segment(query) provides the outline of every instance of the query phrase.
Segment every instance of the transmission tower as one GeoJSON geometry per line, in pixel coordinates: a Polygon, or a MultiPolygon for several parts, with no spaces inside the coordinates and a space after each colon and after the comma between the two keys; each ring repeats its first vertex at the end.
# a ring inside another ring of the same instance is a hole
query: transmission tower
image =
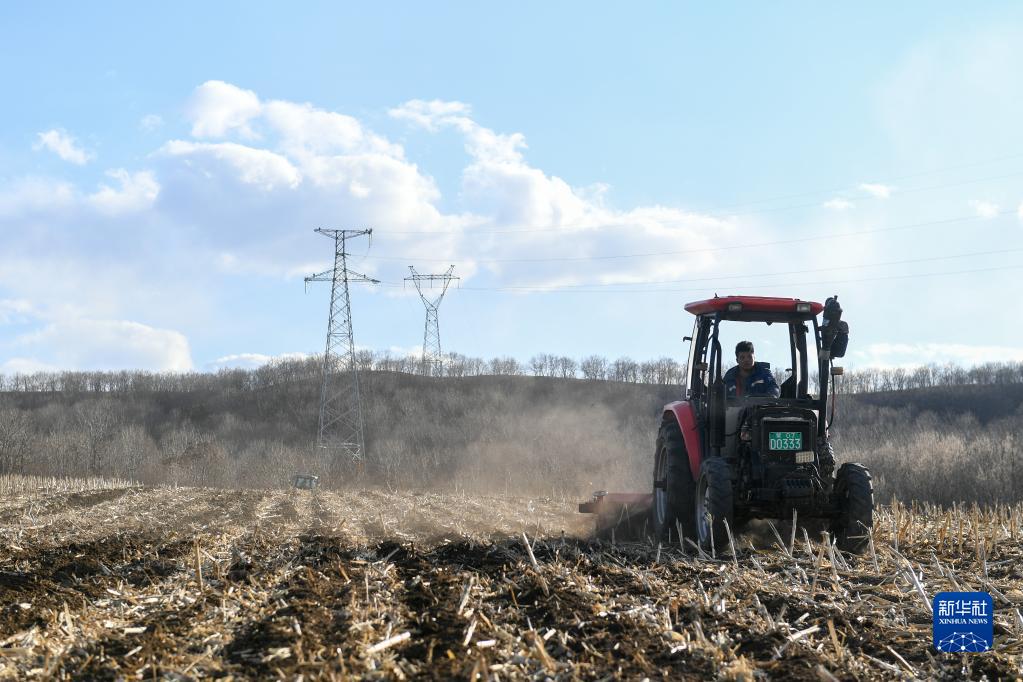
{"type": "Polygon", "coordinates": [[[365,455],[364,430],[351,315],[349,282],[379,283],[379,281],[348,269],[346,243],[349,239],[372,234],[372,230],[340,230],[317,228],[316,232],[333,239],[335,248],[334,265],[332,269],[305,278],[305,283],[326,281],[332,283],[331,299],[326,343],[323,364],[317,445],[328,450],[338,460],[361,463],[365,455]]]}
{"type": "Polygon", "coordinates": [[[408,266],[412,274],[404,280],[413,282],[426,308],[426,319],[424,335],[422,362],[422,373],[426,375],[441,376],[443,372],[443,358],[441,350],[438,313],[438,309],[451,281],[460,279],[451,275],[455,265],[451,265],[445,273],[439,274],[418,274],[412,266],[408,266]],[[441,288],[438,295],[434,290],[431,297],[424,293],[423,286],[427,283],[433,289],[435,282],[441,288]]]}

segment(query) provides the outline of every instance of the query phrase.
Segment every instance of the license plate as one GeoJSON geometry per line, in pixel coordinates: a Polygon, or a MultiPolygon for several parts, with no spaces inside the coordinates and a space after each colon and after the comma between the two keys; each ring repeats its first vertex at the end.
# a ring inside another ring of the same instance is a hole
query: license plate
{"type": "Polygon", "coordinates": [[[769,432],[769,449],[776,451],[797,451],[802,449],[802,432],[769,432]]]}

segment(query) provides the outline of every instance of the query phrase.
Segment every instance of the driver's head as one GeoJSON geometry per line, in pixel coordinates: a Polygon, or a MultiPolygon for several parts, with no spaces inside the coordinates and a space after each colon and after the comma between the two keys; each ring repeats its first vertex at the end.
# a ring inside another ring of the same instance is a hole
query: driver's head
{"type": "Polygon", "coordinates": [[[735,348],[736,361],[740,368],[745,371],[753,369],[755,361],[753,344],[749,341],[740,341],[735,348]]]}

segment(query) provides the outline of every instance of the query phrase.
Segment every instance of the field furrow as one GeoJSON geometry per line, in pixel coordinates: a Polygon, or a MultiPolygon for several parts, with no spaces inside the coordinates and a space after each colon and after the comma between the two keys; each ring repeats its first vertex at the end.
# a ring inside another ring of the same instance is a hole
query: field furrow
{"type": "Polygon", "coordinates": [[[99,679],[345,679],[709,679],[786,679],[1013,678],[1023,675],[1023,600],[1018,508],[990,510],[887,507],[879,510],[873,551],[857,557],[832,553],[818,541],[797,534],[791,547],[760,527],[736,538],[736,551],[697,556],[691,546],[603,542],[593,538],[568,501],[404,491],[123,489],[31,493],[4,500],[0,555],[0,677],[99,679]],[[996,598],[996,650],[964,659],[931,650],[928,599],[940,590],[986,590],[996,598]]]}

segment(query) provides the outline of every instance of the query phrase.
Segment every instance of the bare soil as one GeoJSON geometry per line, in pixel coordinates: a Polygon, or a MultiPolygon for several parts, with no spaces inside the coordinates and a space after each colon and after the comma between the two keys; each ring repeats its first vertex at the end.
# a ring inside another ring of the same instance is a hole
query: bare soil
{"type": "Polygon", "coordinates": [[[832,555],[824,545],[781,524],[776,531],[765,523],[735,538],[735,551],[701,557],[692,546],[602,542],[592,538],[589,519],[575,512],[575,501],[388,491],[229,490],[117,487],[97,490],[24,490],[0,496],[0,678],[151,679],[587,679],[1016,679],[1023,676],[1023,536],[1020,507],[990,510],[887,507],[879,511],[873,551],[859,557],[832,555]],[[932,650],[929,601],[937,591],[988,590],[996,603],[996,650],[982,654],[945,655],[932,650]]]}

